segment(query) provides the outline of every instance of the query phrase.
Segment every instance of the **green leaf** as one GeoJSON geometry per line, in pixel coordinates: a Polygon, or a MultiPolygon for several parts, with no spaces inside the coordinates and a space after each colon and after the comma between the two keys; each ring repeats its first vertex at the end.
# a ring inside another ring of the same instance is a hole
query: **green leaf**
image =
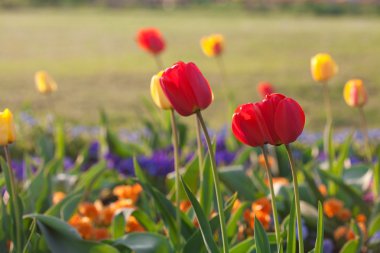
{"type": "Polygon", "coordinates": [[[213,236],[210,225],[207,218],[200,205],[200,204],[196,198],[192,193],[185,183],[181,177],[181,181],[187,195],[191,203],[196,214],[196,216],[198,220],[204,243],[209,253],[210,252],[219,252],[216,244],[213,238],[213,236]]]}
{"type": "Polygon", "coordinates": [[[315,246],[315,253],[323,253],[323,247],[324,231],[323,224],[324,226],[323,210],[321,202],[318,202],[318,221],[317,232],[317,236],[315,246]]]}
{"type": "Polygon", "coordinates": [[[154,232],[158,232],[159,229],[155,222],[144,212],[138,209],[137,209],[133,211],[131,215],[135,217],[138,221],[147,231],[154,232]]]}
{"type": "Polygon", "coordinates": [[[146,232],[142,233],[130,233],[112,243],[115,246],[124,245],[132,250],[136,253],[172,253],[173,251],[167,238],[159,234],[153,233],[146,232]]]}
{"type": "Polygon", "coordinates": [[[208,153],[204,160],[203,171],[203,179],[200,191],[200,204],[205,214],[208,215],[210,214],[213,204],[213,200],[214,190],[213,185],[214,187],[212,172],[211,162],[209,154],[208,153]]]}
{"type": "Polygon", "coordinates": [[[324,197],[319,190],[315,182],[314,178],[311,174],[307,169],[300,166],[300,168],[303,173],[305,177],[305,179],[307,183],[307,185],[310,189],[317,201],[321,201],[323,204],[324,198],[324,197]]]}
{"type": "Polygon", "coordinates": [[[28,215],[27,214],[26,218],[33,218],[37,220],[37,224],[50,250],[55,253],[79,252],[84,253],[120,253],[117,249],[109,245],[91,241],[82,240],[79,235],[74,228],[59,219],[54,217],[36,214],[28,215]]]}
{"type": "Polygon", "coordinates": [[[56,159],[63,159],[65,155],[65,137],[64,130],[62,122],[58,121],[57,122],[55,126],[54,140],[55,142],[55,155],[54,155],[56,159]]]}
{"type": "Polygon", "coordinates": [[[80,178],[75,187],[74,191],[80,191],[86,189],[88,190],[94,183],[106,170],[106,162],[103,160],[94,165],[85,172],[81,174],[80,178]]]}
{"type": "Polygon", "coordinates": [[[373,182],[373,188],[375,196],[379,196],[380,194],[380,148],[377,155],[378,162],[374,165],[373,171],[374,169],[373,182]]]}
{"type": "Polygon", "coordinates": [[[111,228],[112,234],[112,238],[115,239],[122,237],[125,233],[125,229],[126,223],[125,219],[126,219],[123,212],[120,212],[114,216],[112,221],[111,228]]]}
{"type": "Polygon", "coordinates": [[[65,198],[55,205],[50,207],[45,213],[46,215],[58,217],[66,221],[70,219],[74,213],[77,208],[78,205],[82,198],[82,192],[78,192],[80,193],[72,193],[66,196],[65,198]]]}
{"type": "Polygon", "coordinates": [[[254,228],[254,235],[256,248],[256,252],[259,253],[267,253],[271,252],[269,241],[268,237],[262,225],[255,215],[254,228]]]}
{"type": "Polygon", "coordinates": [[[232,237],[235,235],[238,228],[238,222],[242,217],[244,212],[248,207],[249,209],[250,203],[248,202],[243,202],[239,207],[232,215],[227,224],[227,231],[228,237],[232,237]]]}
{"type": "Polygon", "coordinates": [[[226,187],[230,189],[233,192],[238,192],[238,197],[247,200],[254,201],[255,199],[254,193],[256,188],[251,180],[245,173],[243,166],[230,166],[218,168],[220,179],[226,187]]]}
{"type": "Polygon", "coordinates": [[[135,155],[145,153],[146,150],[143,149],[141,145],[139,145],[132,143],[127,143],[121,142],[119,137],[107,126],[106,127],[106,140],[109,148],[112,153],[124,158],[132,157],[135,155]]]}
{"type": "Polygon", "coordinates": [[[296,217],[295,202],[294,197],[291,203],[291,207],[289,217],[287,239],[287,253],[296,253],[296,217]]]}
{"type": "Polygon", "coordinates": [[[340,251],[340,253],[356,253],[358,252],[359,240],[357,239],[353,240],[351,240],[344,244],[344,245],[340,251]]]}
{"type": "Polygon", "coordinates": [[[368,236],[370,237],[374,235],[377,231],[380,231],[380,214],[378,214],[375,218],[370,221],[368,232],[368,236]]]}

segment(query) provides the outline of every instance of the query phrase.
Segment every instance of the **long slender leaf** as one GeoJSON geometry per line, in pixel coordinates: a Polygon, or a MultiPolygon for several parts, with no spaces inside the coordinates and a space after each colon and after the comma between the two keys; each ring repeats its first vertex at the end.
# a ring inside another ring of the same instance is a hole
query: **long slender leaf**
{"type": "Polygon", "coordinates": [[[291,208],[290,210],[288,227],[287,242],[287,253],[296,253],[296,219],[295,202],[294,197],[291,204],[291,208]]]}
{"type": "Polygon", "coordinates": [[[254,234],[256,249],[257,253],[267,253],[271,252],[269,241],[268,237],[262,225],[259,220],[255,217],[254,226],[254,234]]]}
{"type": "Polygon", "coordinates": [[[192,193],[182,178],[180,178],[186,193],[192,205],[197,217],[204,242],[208,252],[219,252],[218,248],[213,238],[213,236],[210,225],[206,216],[202,209],[200,204],[196,198],[192,193]]]}
{"type": "Polygon", "coordinates": [[[323,210],[321,202],[318,202],[318,221],[317,232],[317,236],[315,246],[315,253],[323,253],[323,247],[324,231],[324,227],[323,210]]]}
{"type": "Polygon", "coordinates": [[[130,233],[112,243],[113,246],[117,247],[121,245],[128,247],[136,253],[172,253],[173,251],[167,238],[159,234],[147,232],[142,233],[130,233]]]}

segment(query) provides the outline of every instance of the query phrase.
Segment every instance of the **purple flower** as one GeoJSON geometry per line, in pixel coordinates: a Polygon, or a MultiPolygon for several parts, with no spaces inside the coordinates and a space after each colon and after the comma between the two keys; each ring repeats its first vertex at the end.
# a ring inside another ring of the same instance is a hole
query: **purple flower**
{"type": "Polygon", "coordinates": [[[324,239],[323,244],[323,252],[326,253],[333,253],[334,248],[334,244],[332,240],[330,239],[324,239]]]}

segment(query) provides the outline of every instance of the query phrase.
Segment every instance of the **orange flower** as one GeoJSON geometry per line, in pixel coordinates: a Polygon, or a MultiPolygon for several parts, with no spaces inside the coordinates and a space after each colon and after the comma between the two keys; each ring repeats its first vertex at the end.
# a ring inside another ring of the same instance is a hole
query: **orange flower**
{"type": "Polygon", "coordinates": [[[77,215],[74,215],[69,221],[68,223],[76,229],[83,239],[87,239],[87,240],[92,238],[93,230],[93,226],[90,219],[87,217],[81,217],[77,215]]]}
{"type": "Polygon", "coordinates": [[[340,220],[345,221],[349,220],[351,218],[351,214],[350,210],[349,210],[345,208],[341,210],[338,214],[339,215],[337,215],[340,220]]]}
{"type": "Polygon", "coordinates": [[[343,207],[343,202],[337,199],[333,198],[332,198],[328,200],[326,200],[323,204],[323,209],[326,216],[330,218],[334,217],[339,213],[340,213],[343,207]]]}
{"type": "Polygon", "coordinates": [[[325,185],[324,184],[320,184],[318,187],[319,192],[323,195],[321,196],[327,196],[327,189],[325,185]]]}
{"type": "MultiPolygon", "coordinates": [[[[258,162],[261,167],[265,168],[266,166],[265,162],[265,158],[263,154],[260,154],[258,158],[258,162]]],[[[275,162],[275,160],[272,156],[268,156],[268,160],[269,166],[270,168],[274,166],[275,162]]]]}
{"type": "Polygon", "coordinates": [[[134,216],[129,216],[129,218],[128,218],[125,230],[127,233],[132,232],[141,232],[145,231],[145,229],[137,220],[134,216]]]}
{"type": "Polygon", "coordinates": [[[115,211],[119,209],[125,208],[129,208],[134,207],[134,204],[132,200],[130,199],[121,199],[113,203],[112,204],[112,209],[113,207],[115,211]]]}
{"type": "MultiPolygon", "coordinates": [[[[272,178],[274,186],[274,187],[279,186],[277,187],[285,186],[289,185],[289,180],[287,178],[281,177],[275,177],[273,178],[272,178]]],[[[269,188],[269,180],[267,179],[265,179],[265,183],[269,188]]]]}
{"type": "Polygon", "coordinates": [[[191,202],[187,200],[183,201],[180,203],[180,210],[183,212],[187,212],[191,206],[191,202]]]}
{"type": "Polygon", "coordinates": [[[98,241],[104,240],[109,238],[110,236],[108,230],[105,228],[97,228],[93,229],[93,239],[97,240],[98,241]]]}
{"type": "Polygon", "coordinates": [[[262,212],[257,212],[255,213],[251,212],[250,215],[250,219],[249,224],[252,229],[254,228],[254,223],[255,219],[254,219],[256,215],[256,217],[260,222],[263,226],[265,230],[268,230],[270,226],[271,219],[270,214],[262,212]]]}
{"type": "Polygon", "coordinates": [[[343,240],[350,240],[355,239],[355,233],[349,228],[345,226],[339,226],[334,232],[334,238],[336,241],[343,240]]]}
{"type": "Polygon", "coordinates": [[[85,217],[88,217],[90,220],[95,221],[97,218],[99,213],[97,209],[94,204],[88,202],[84,202],[79,205],[78,212],[81,215],[85,217]]]}
{"type": "Polygon", "coordinates": [[[345,85],[344,89],[343,94],[344,99],[347,104],[348,105],[352,107],[360,107],[364,106],[367,102],[367,93],[364,85],[362,80],[358,79],[353,79],[348,81],[345,85]]]}
{"type": "Polygon", "coordinates": [[[233,205],[232,209],[232,213],[236,212],[239,208],[241,205],[241,203],[239,199],[236,199],[236,200],[233,205]]]}
{"type": "Polygon", "coordinates": [[[142,188],[140,184],[135,184],[133,185],[121,185],[114,188],[113,193],[115,195],[120,199],[131,199],[133,203],[137,202],[137,201],[142,190],[142,188]]]}
{"type": "Polygon", "coordinates": [[[358,214],[356,217],[356,221],[359,223],[366,223],[367,219],[367,217],[363,214],[358,214]]]}
{"type": "Polygon", "coordinates": [[[63,192],[59,191],[58,192],[54,192],[53,196],[53,200],[52,201],[54,205],[58,203],[63,200],[66,196],[67,195],[63,192]]]}
{"type": "Polygon", "coordinates": [[[100,224],[105,226],[109,226],[111,223],[113,219],[115,212],[115,211],[114,207],[110,205],[102,209],[99,214],[99,219],[98,219],[100,224]]]}
{"type": "Polygon", "coordinates": [[[254,213],[261,212],[268,214],[271,212],[271,201],[264,197],[259,199],[254,202],[253,202],[252,206],[252,210],[254,213]]]}

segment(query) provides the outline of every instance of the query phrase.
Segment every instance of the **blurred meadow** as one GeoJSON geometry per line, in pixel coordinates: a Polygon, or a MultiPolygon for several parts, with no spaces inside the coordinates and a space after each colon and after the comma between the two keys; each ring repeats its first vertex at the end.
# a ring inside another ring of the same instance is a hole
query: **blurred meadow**
{"type": "Polygon", "coordinates": [[[150,101],[149,87],[151,76],[158,71],[155,63],[151,56],[138,48],[135,39],[138,28],[154,26],[160,29],[167,42],[167,48],[161,57],[166,67],[179,60],[195,62],[208,79],[215,94],[215,101],[205,113],[211,127],[218,128],[229,123],[231,117],[222,87],[232,91],[235,97],[234,106],[249,101],[259,101],[255,86],[261,81],[269,81],[275,86],[276,90],[296,99],[303,107],[307,115],[306,129],[320,131],[325,123],[322,93],[322,87],[314,83],[310,74],[310,58],[318,52],[329,52],[339,65],[339,72],[330,85],[335,126],[347,128],[354,125],[353,115],[357,113],[343,102],[342,92],[345,82],[352,78],[362,78],[369,92],[369,103],[365,108],[370,128],[380,128],[380,117],[376,117],[380,104],[378,99],[380,86],[380,21],[379,17],[353,16],[329,17],[265,13],[250,13],[237,9],[192,8],[175,10],[137,9],[110,10],[97,8],[61,9],[46,9],[2,10],[0,14],[0,58],[1,108],[10,107],[14,112],[24,109],[41,116],[52,110],[69,121],[84,124],[96,124],[99,120],[99,108],[105,109],[117,126],[138,128],[136,117],[145,112],[143,99],[150,101]],[[199,43],[200,38],[211,33],[220,33],[225,36],[226,48],[223,59],[228,78],[226,85],[221,83],[222,78],[216,60],[203,56],[199,43]],[[34,73],[42,69],[48,71],[57,82],[60,90],[48,98],[37,93],[34,83],[34,73]]]}

